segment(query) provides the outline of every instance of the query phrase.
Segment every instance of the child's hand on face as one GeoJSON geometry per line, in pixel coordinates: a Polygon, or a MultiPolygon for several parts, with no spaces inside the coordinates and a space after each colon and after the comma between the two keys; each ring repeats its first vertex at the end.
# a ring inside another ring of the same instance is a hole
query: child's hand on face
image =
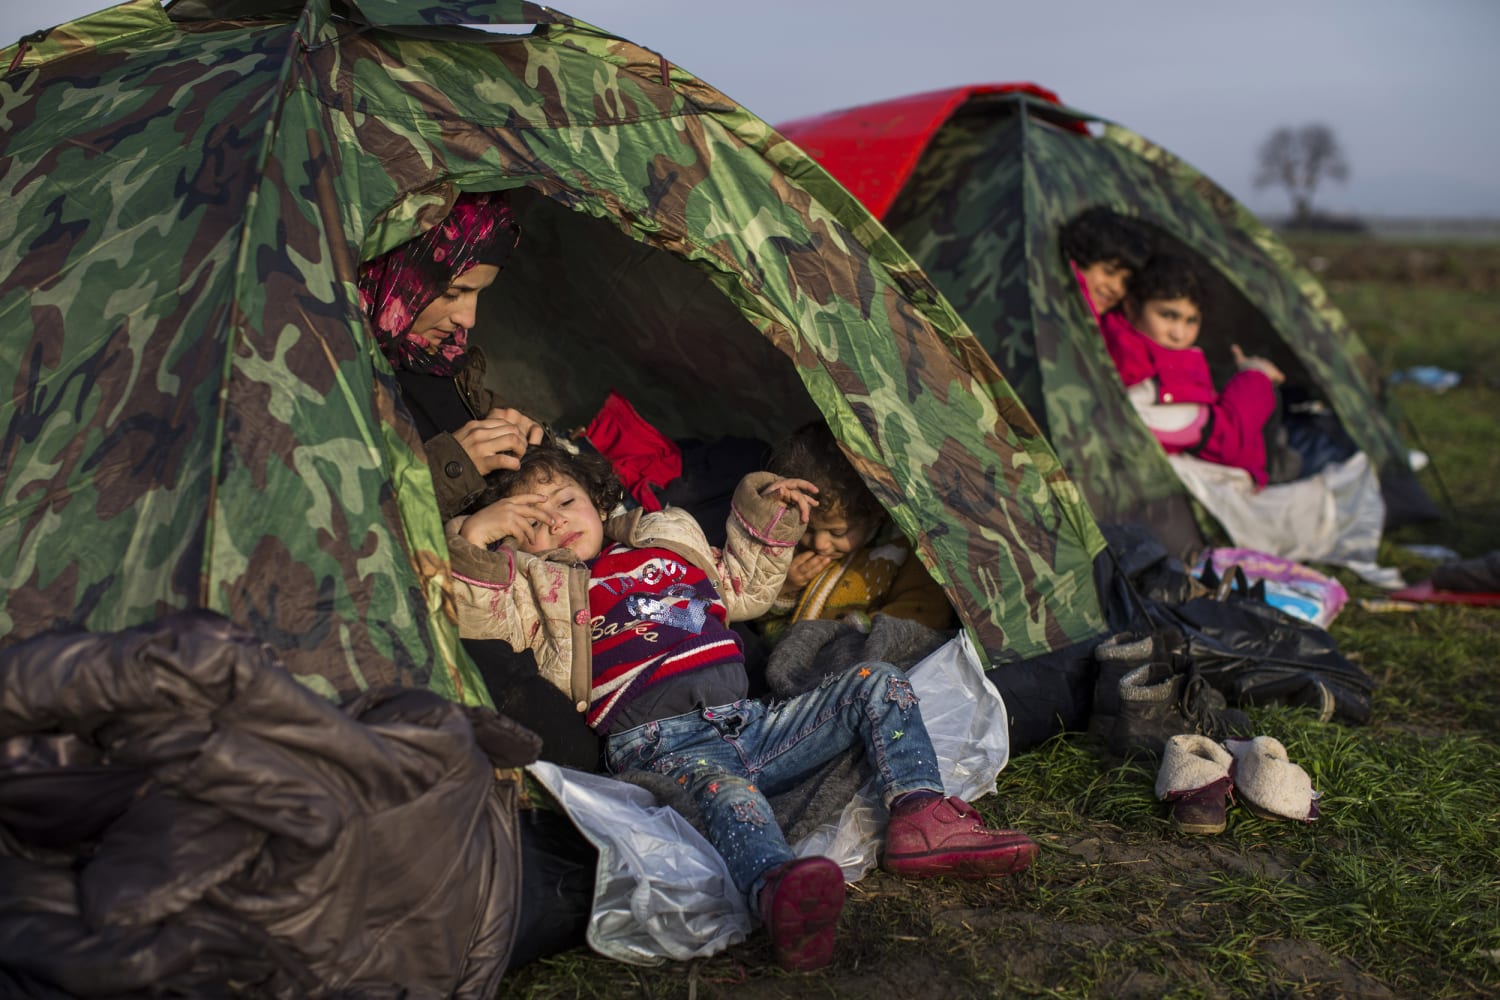
{"type": "Polygon", "coordinates": [[[810,549],[797,551],[794,556],[789,568],[782,590],[784,594],[793,594],[802,590],[834,561],[831,557],[822,555],[810,549]]]}
{"type": "Polygon", "coordinates": [[[551,515],[539,505],[547,499],[544,495],[536,493],[520,493],[494,502],[467,518],[459,530],[459,534],[468,541],[480,547],[487,547],[506,538],[515,538],[523,549],[530,544],[534,525],[539,522],[554,523],[551,515]]]}
{"type": "Polygon", "coordinates": [[[1232,356],[1238,369],[1252,369],[1260,371],[1268,377],[1273,385],[1279,386],[1285,382],[1285,375],[1274,363],[1262,357],[1245,355],[1241,348],[1237,345],[1231,345],[1232,356]]]}
{"type": "Polygon", "coordinates": [[[819,505],[819,501],[812,496],[818,492],[818,487],[806,480],[786,478],[776,480],[761,490],[761,496],[768,499],[777,499],[786,507],[797,507],[801,522],[805,524],[809,521],[811,509],[819,505]]]}

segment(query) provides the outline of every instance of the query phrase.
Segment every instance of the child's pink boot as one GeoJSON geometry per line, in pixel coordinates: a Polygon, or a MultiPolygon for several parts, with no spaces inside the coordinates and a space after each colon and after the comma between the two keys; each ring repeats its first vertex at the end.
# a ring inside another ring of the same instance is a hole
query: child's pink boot
{"type": "Polygon", "coordinates": [[[790,971],[808,971],[824,967],[831,961],[836,927],[845,899],[845,883],[842,870],[837,863],[826,857],[806,857],[784,862],[766,875],[759,897],[760,916],[771,938],[774,956],[781,967],[790,971]]]}
{"type": "Polygon", "coordinates": [[[986,828],[978,811],[961,799],[932,793],[914,792],[900,797],[892,804],[882,867],[893,873],[910,877],[952,876],[970,878],[982,878],[1018,873],[1031,864],[1038,851],[1037,845],[1021,832],[986,828]]]}

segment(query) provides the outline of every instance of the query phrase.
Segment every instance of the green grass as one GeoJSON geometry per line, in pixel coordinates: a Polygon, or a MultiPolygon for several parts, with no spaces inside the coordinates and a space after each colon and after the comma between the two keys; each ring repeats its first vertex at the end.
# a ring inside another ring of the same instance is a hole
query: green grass
{"type": "MultiPolygon", "coordinates": [[[[1029,831],[1044,849],[1032,871],[997,883],[906,883],[875,872],[851,889],[833,968],[795,977],[775,970],[761,935],[713,959],[637,970],[577,950],[536,964],[506,981],[504,995],[530,998],[631,997],[1247,997],[1500,997],[1500,610],[1448,607],[1376,613],[1357,604],[1380,593],[1342,574],[1355,599],[1331,628],[1343,650],[1377,680],[1374,719],[1365,728],[1322,723],[1295,709],[1254,708],[1257,730],[1279,738],[1321,791],[1321,818],[1312,824],[1265,821],[1232,807],[1226,833],[1211,838],[1178,836],[1153,793],[1154,767],[1139,762],[1105,768],[1087,737],[1063,737],[1016,757],[1001,777],[999,795],[978,804],[991,818],[1029,831]]],[[[1328,256],[1329,290],[1387,371],[1428,363],[1464,373],[1464,384],[1440,396],[1407,386],[1392,395],[1435,464],[1422,478],[1434,493],[1452,496],[1456,516],[1448,522],[1408,527],[1388,538],[1381,557],[1418,580],[1432,567],[1401,544],[1444,544],[1468,556],[1500,547],[1500,293],[1500,249],[1422,248],[1429,256],[1347,240],[1303,249],[1328,256]]]]}
{"type": "Polygon", "coordinates": [[[1432,365],[1469,374],[1500,388],[1500,338],[1494,336],[1495,322],[1500,320],[1500,297],[1493,292],[1464,291],[1432,288],[1398,288],[1367,281],[1333,283],[1330,290],[1383,371],[1393,372],[1417,365],[1432,365]],[[1487,323],[1491,332],[1476,337],[1474,332],[1487,323]]]}

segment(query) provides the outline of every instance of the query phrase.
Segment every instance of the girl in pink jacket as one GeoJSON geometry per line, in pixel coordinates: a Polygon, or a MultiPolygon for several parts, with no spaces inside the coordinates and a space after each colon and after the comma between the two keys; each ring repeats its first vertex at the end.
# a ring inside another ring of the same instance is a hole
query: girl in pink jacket
{"type": "Polygon", "coordinates": [[[1200,274],[1189,260],[1156,254],[1133,276],[1121,311],[1110,311],[1099,317],[1106,346],[1136,409],[1168,453],[1186,452],[1204,460],[1246,470],[1258,488],[1267,484],[1266,424],[1278,410],[1277,388],[1285,375],[1268,359],[1246,356],[1237,345],[1231,347],[1239,370],[1220,391],[1214,387],[1206,357],[1195,345],[1201,329],[1203,293],[1200,274]]]}

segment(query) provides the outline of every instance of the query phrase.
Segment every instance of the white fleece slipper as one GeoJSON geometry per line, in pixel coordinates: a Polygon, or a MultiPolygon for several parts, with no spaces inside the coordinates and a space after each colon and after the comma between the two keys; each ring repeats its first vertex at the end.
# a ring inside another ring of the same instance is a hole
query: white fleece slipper
{"type": "Polygon", "coordinates": [[[1234,759],[1233,778],[1240,799],[1253,814],[1268,819],[1289,819],[1310,822],[1318,817],[1317,800],[1320,794],[1312,788],[1311,779],[1303,768],[1290,762],[1284,747],[1278,740],[1268,736],[1258,736],[1250,739],[1231,738],[1225,741],[1225,746],[1234,759]]]}

